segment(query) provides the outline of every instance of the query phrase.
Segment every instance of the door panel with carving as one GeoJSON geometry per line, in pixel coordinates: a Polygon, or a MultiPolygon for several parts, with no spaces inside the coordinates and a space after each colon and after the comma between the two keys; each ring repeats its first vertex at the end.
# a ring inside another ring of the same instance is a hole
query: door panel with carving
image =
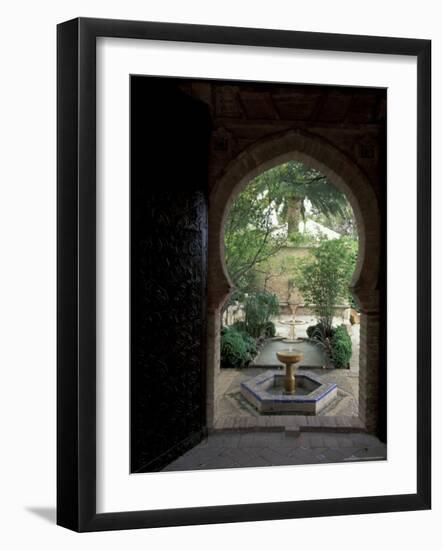
{"type": "Polygon", "coordinates": [[[158,471],[202,439],[205,434],[205,328],[207,249],[207,173],[210,130],[210,117],[206,105],[180,91],[177,80],[132,75],[131,80],[131,302],[131,472],[158,471]]]}

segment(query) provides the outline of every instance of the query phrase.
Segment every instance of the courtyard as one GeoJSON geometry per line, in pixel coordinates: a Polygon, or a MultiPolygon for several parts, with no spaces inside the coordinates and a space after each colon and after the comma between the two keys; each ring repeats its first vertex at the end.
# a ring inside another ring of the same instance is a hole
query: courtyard
{"type": "MultiPolygon", "coordinates": [[[[262,424],[262,418],[258,411],[242,396],[240,389],[241,382],[269,370],[280,369],[284,366],[276,359],[276,351],[289,347],[282,339],[289,336],[290,328],[287,323],[291,316],[282,315],[275,319],[276,334],[274,338],[266,340],[250,367],[243,369],[221,369],[219,377],[220,396],[217,406],[217,415],[215,428],[219,428],[234,425],[234,420],[238,418],[249,418],[248,426],[258,425],[262,424]]],[[[330,369],[324,368],[324,353],[317,347],[307,341],[304,345],[304,358],[300,365],[298,372],[311,371],[323,381],[336,383],[338,388],[338,396],[327,408],[320,412],[320,416],[331,416],[358,417],[359,369],[359,324],[352,325],[347,324],[352,342],[352,356],[350,360],[349,369],[330,369]]],[[[300,323],[296,330],[296,336],[300,339],[307,339],[306,327],[315,323],[315,318],[311,316],[296,316],[300,323]]],[[[342,318],[334,318],[335,326],[341,322],[342,318]]],[[[292,421],[282,417],[280,421],[283,424],[292,421]]],[[[300,347],[298,343],[295,348],[300,347]]]]}
{"type": "MultiPolygon", "coordinates": [[[[266,340],[252,364],[247,369],[221,369],[219,376],[219,398],[217,404],[217,415],[215,423],[215,429],[226,429],[244,425],[248,427],[264,427],[270,421],[281,426],[292,426],[295,421],[299,424],[303,421],[318,426],[327,425],[326,417],[344,417],[350,427],[353,418],[353,427],[357,427],[359,384],[359,324],[351,325],[347,324],[352,342],[352,354],[348,369],[332,369],[324,368],[324,354],[318,347],[308,342],[306,328],[315,322],[314,316],[297,316],[300,323],[296,329],[296,335],[300,341],[305,340],[304,358],[300,365],[300,372],[311,372],[323,381],[336,383],[338,390],[337,398],[319,414],[319,418],[302,418],[281,415],[271,420],[262,416],[242,395],[240,386],[242,382],[270,370],[282,369],[282,365],[276,357],[276,351],[289,347],[283,340],[290,335],[290,328],[287,323],[291,316],[282,315],[275,319],[276,334],[274,338],[266,340]]],[[[334,325],[342,323],[342,318],[334,318],[334,325]]],[[[294,348],[301,346],[295,343],[294,348]]],[[[341,421],[341,425],[345,425],[345,421],[341,421]]]]}
{"type": "MultiPolygon", "coordinates": [[[[242,382],[267,371],[283,367],[276,358],[276,350],[288,345],[281,340],[290,336],[290,328],[287,323],[292,317],[282,315],[275,319],[276,334],[274,338],[266,340],[255,359],[253,365],[245,369],[220,369],[220,396],[217,408],[218,412],[214,428],[206,439],[166,467],[163,471],[174,471],[227,468],[356,462],[386,459],[386,445],[375,436],[366,433],[358,417],[359,367],[359,324],[348,325],[353,345],[353,352],[348,369],[323,368],[323,354],[314,348],[305,354],[303,362],[306,366],[300,366],[299,372],[310,371],[325,381],[337,383],[339,397],[317,416],[291,415],[262,415],[241,395],[240,386],[242,382]]],[[[306,328],[316,320],[310,316],[298,316],[299,324],[296,329],[296,336],[300,339],[307,339],[306,328]]],[[[339,324],[344,320],[336,317],[333,324],[339,324]]]]}

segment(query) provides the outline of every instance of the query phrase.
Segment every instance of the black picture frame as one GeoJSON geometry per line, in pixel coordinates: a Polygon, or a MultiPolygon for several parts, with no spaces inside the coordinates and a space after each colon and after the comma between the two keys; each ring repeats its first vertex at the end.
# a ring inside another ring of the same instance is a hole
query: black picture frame
{"type": "Polygon", "coordinates": [[[81,18],[58,24],[57,93],[58,184],[57,337],[57,524],[78,532],[281,519],[430,509],[431,504],[431,394],[430,349],[431,297],[430,293],[431,247],[431,41],[427,40],[244,28],[81,18]],[[109,37],[303,49],[356,53],[392,54],[417,57],[417,227],[417,490],[415,494],[218,506],[108,513],[96,513],[96,181],[96,37],[109,37]]]}

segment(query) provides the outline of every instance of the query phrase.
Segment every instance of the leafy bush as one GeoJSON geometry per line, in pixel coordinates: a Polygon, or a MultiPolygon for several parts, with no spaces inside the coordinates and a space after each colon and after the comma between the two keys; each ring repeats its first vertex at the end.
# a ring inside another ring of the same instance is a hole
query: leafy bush
{"type": "Polygon", "coordinates": [[[257,353],[255,340],[248,335],[239,331],[232,327],[223,327],[221,334],[221,366],[224,368],[242,368],[246,367],[252,358],[253,355],[257,353]]]}
{"type": "Polygon", "coordinates": [[[352,344],[351,339],[344,325],[334,328],[334,327],[327,331],[325,330],[324,326],[319,323],[318,324],[307,327],[307,333],[308,337],[316,340],[324,346],[325,351],[333,362],[336,368],[343,368],[347,366],[350,360],[352,353],[352,344]]]}
{"type": "Polygon", "coordinates": [[[276,315],[279,311],[279,302],[276,295],[265,291],[261,291],[249,295],[245,298],[244,309],[246,330],[251,336],[256,338],[260,337],[270,320],[271,315],[276,315]]]}
{"type": "Polygon", "coordinates": [[[331,340],[331,358],[337,368],[343,368],[347,366],[350,360],[352,353],[352,344],[351,339],[344,325],[342,325],[334,329],[333,334],[331,340]]]}
{"type": "Polygon", "coordinates": [[[316,325],[311,325],[307,327],[306,332],[307,332],[307,336],[312,339],[321,340],[323,339],[324,331],[322,325],[318,324],[314,324],[316,325]]]}
{"type": "Polygon", "coordinates": [[[230,328],[235,330],[241,333],[242,334],[247,334],[247,329],[245,321],[235,321],[231,326],[230,324],[230,328]]]}
{"type": "Polygon", "coordinates": [[[257,354],[257,347],[256,340],[252,337],[249,335],[245,333],[242,334],[242,335],[247,351],[250,355],[251,357],[257,354]]]}

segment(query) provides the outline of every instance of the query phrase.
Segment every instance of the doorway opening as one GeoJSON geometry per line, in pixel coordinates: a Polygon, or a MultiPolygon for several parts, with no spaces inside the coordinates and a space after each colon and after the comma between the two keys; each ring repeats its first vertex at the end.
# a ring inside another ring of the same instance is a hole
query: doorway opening
{"type": "MultiPolygon", "coordinates": [[[[253,427],[257,424],[274,425],[281,421],[278,414],[262,414],[252,419],[245,414],[227,418],[225,398],[229,385],[223,372],[221,343],[223,327],[246,319],[227,318],[235,314],[236,288],[229,270],[241,272],[241,267],[234,268],[234,258],[225,252],[225,236],[229,221],[229,213],[254,190],[254,186],[262,184],[272,174],[295,167],[314,177],[323,178],[329,186],[344,197],[349,215],[347,221],[357,232],[357,255],[353,245],[354,268],[350,283],[348,304],[333,304],[333,309],[344,315],[343,324],[356,328],[355,348],[359,347],[359,358],[352,350],[356,391],[353,401],[353,414],[317,415],[296,413],[287,415],[282,425],[292,424],[297,429],[303,429],[319,420],[319,426],[332,423],[335,428],[340,425],[349,430],[363,430],[382,436],[385,424],[385,409],[381,401],[381,367],[380,262],[382,255],[380,213],[377,199],[367,178],[352,161],[329,143],[312,134],[290,131],[254,145],[229,165],[212,190],[209,205],[209,264],[208,277],[207,404],[209,429],[228,429],[253,427]]],[[[275,324],[275,337],[279,329],[280,336],[290,336],[290,321],[295,321],[295,331],[303,335],[296,323],[296,316],[311,315],[311,323],[305,323],[305,328],[317,324],[313,310],[308,308],[302,293],[297,297],[299,281],[298,274],[283,279],[287,300],[278,294],[277,312],[273,309],[268,320],[275,324]]],[[[292,227],[303,230],[302,208],[306,216],[311,206],[307,200],[297,204],[301,217],[299,222],[292,220],[290,214],[285,222],[288,232],[289,218],[292,227]]],[[[339,239],[324,239],[325,247],[332,247],[339,239]]],[[[326,214],[319,212],[314,222],[320,224],[326,214]]],[[[254,192],[256,200],[263,199],[266,194],[254,192]]],[[[333,326],[339,325],[339,317],[333,314],[333,326]]],[[[283,366],[276,356],[276,350],[272,350],[274,361],[283,366]]],[[[271,289],[271,278],[265,284],[265,290],[271,289]]],[[[278,215],[274,212],[268,215],[274,222],[278,215]]],[[[253,393],[256,389],[256,385],[248,388],[253,393]]],[[[258,409],[256,401],[251,407],[258,409]]],[[[243,244],[245,239],[239,238],[239,242],[243,244]]],[[[289,208],[285,207],[286,217],[289,208]]]]}
{"type": "Polygon", "coordinates": [[[250,181],[235,197],[231,204],[224,222],[224,259],[232,290],[221,308],[220,366],[219,384],[221,389],[218,404],[216,421],[219,425],[246,422],[248,426],[265,427],[267,415],[273,415],[273,422],[285,427],[293,425],[293,415],[318,417],[315,423],[319,426],[323,417],[343,416],[351,418],[359,417],[359,340],[360,310],[351,292],[350,287],[358,257],[358,228],[352,208],[344,192],[335,187],[326,175],[300,161],[291,160],[264,171],[250,181]]]}

